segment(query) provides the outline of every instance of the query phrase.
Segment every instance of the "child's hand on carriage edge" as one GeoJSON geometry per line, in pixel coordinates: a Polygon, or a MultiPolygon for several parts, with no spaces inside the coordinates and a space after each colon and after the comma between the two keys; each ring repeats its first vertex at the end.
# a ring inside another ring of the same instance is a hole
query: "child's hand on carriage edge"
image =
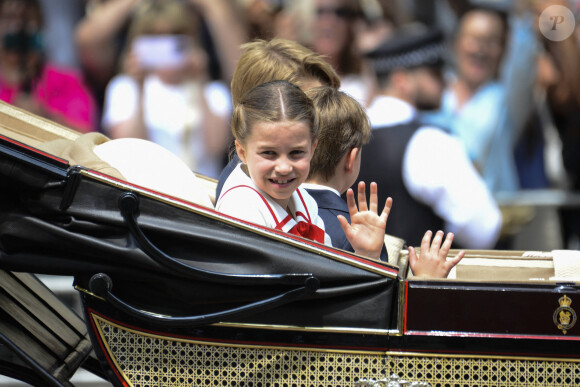
{"type": "Polygon", "coordinates": [[[437,232],[431,243],[432,231],[428,230],[421,241],[420,252],[419,258],[414,248],[409,246],[409,262],[414,276],[420,276],[436,278],[446,278],[451,270],[465,255],[465,251],[460,251],[453,259],[447,259],[448,254],[454,237],[454,233],[448,233],[442,245],[444,233],[441,230],[437,232]]]}
{"type": "Polygon", "coordinates": [[[350,225],[345,217],[341,215],[337,216],[345,235],[357,254],[372,258],[379,259],[382,248],[384,244],[385,232],[386,223],[392,206],[392,198],[388,197],[380,215],[378,213],[378,205],[377,184],[372,182],[370,188],[370,202],[367,204],[364,182],[359,182],[358,189],[358,209],[354,197],[354,193],[352,189],[348,189],[347,194],[347,203],[351,220],[350,225]]]}

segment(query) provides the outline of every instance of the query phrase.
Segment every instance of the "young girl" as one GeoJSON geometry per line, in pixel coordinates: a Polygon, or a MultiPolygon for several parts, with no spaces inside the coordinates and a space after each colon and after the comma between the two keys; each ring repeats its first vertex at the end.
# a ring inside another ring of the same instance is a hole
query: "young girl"
{"type": "MultiPolygon", "coordinates": [[[[236,150],[241,162],[228,177],[216,205],[217,210],[235,217],[331,245],[330,237],[324,232],[324,223],[318,216],[318,208],[314,199],[300,186],[307,178],[315,148],[318,128],[315,124],[315,112],[312,102],[300,88],[286,81],[274,81],[260,85],[248,92],[235,108],[232,120],[232,131],[235,138],[236,150]]],[[[373,258],[379,257],[384,241],[384,232],[390,208],[390,201],[386,202],[381,214],[377,214],[377,200],[376,185],[372,184],[370,206],[367,203],[363,185],[358,193],[359,205],[357,210],[352,189],[346,195],[352,223],[341,221],[344,231],[357,254],[373,258]]]]}

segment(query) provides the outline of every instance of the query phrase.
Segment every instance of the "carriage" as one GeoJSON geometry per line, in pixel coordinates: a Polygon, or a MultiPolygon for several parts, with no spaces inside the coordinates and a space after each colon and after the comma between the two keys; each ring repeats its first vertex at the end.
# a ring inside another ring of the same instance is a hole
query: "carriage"
{"type": "Polygon", "coordinates": [[[5,104],[0,105],[0,350],[0,373],[40,386],[71,386],[70,376],[83,367],[116,386],[542,386],[580,385],[580,329],[575,308],[580,299],[580,251],[470,250],[446,280],[413,277],[402,241],[386,235],[390,262],[379,262],[217,213],[211,205],[214,180],[195,175],[197,186],[210,200],[197,202],[112,173],[108,163],[75,163],[74,159],[45,150],[50,143],[81,144],[86,136],[5,104]],[[74,276],[74,287],[82,301],[83,315],[79,317],[35,277],[39,274],[74,276]]]}

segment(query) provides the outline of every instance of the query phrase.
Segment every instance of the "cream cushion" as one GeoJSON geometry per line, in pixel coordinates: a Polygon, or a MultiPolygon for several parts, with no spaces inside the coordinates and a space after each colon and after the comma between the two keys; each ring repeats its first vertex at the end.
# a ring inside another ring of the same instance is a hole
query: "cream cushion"
{"type": "Polygon", "coordinates": [[[204,185],[179,157],[156,143],[146,140],[134,138],[121,138],[105,142],[94,147],[93,152],[101,159],[119,171],[128,182],[193,203],[213,208],[210,197],[204,185]]]}
{"type": "Polygon", "coordinates": [[[561,281],[569,280],[568,281],[580,282],[580,251],[570,250],[552,250],[554,265],[554,270],[555,274],[552,280],[561,281]]]}

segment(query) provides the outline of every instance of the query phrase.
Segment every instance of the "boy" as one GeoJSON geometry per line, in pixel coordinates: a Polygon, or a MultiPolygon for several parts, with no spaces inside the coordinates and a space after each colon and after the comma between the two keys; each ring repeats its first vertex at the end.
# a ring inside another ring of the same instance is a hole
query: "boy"
{"type": "MultiPolygon", "coordinates": [[[[366,113],[360,104],[347,94],[330,87],[316,87],[305,92],[312,99],[317,113],[317,123],[319,130],[317,148],[311,161],[309,176],[303,186],[317,202],[319,207],[318,215],[323,219],[326,231],[333,241],[333,246],[349,251],[354,251],[346,238],[342,223],[350,222],[349,207],[341,197],[357,179],[360,170],[361,148],[370,138],[371,133],[370,124],[366,113]]],[[[431,244],[432,232],[427,230],[421,242],[421,255],[418,259],[413,247],[409,247],[409,262],[414,274],[418,276],[446,277],[451,269],[464,257],[464,251],[458,253],[456,257],[448,261],[446,259],[454,235],[449,233],[442,246],[443,232],[437,232],[431,244]]],[[[388,261],[386,249],[382,249],[381,260],[388,261]]]]}
{"type": "MultiPolygon", "coordinates": [[[[323,219],[327,233],[331,236],[333,246],[348,251],[354,251],[343,230],[337,216],[342,215],[350,222],[349,210],[347,204],[341,197],[354,183],[359,173],[361,148],[370,138],[371,129],[365,111],[359,103],[345,93],[329,87],[315,87],[305,92],[311,98],[317,111],[316,118],[319,130],[318,147],[311,162],[309,175],[304,186],[319,205],[319,216],[323,219]]],[[[388,261],[387,252],[383,245],[380,260],[388,261]]]]}

